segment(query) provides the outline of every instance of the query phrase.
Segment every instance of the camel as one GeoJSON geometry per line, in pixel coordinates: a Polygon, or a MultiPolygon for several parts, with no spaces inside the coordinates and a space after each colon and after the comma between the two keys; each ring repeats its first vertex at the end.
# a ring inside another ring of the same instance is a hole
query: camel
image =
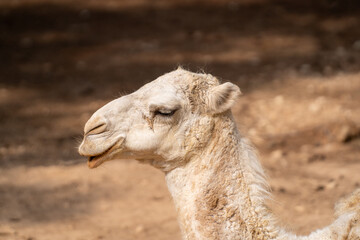
{"type": "Polygon", "coordinates": [[[241,94],[239,87],[229,82],[220,84],[217,78],[209,74],[192,72],[179,68],[145,85],[135,92],[112,101],[95,112],[87,122],[84,129],[84,138],[79,148],[79,154],[88,157],[88,167],[95,168],[107,161],[118,159],[135,159],[141,162],[150,164],[164,172],[168,188],[175,204],[183,239],[190,240],[260,239],[333,240],[360,240],[360,189],[338,203],[335,209],[337,219],[329,226],[311,233],[309,236],[298,236],[288,232],[278,224],[266,203],[270,195],[264,172],[255,152],[248,140],[239,133],[231,112],[231,108],[241,94]]]}

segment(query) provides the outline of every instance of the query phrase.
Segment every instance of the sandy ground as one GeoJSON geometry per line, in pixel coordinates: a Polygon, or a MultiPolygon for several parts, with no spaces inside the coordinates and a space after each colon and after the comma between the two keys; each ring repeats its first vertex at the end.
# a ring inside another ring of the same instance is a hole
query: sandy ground
{"type": "Polygon", "coordinates": [[[238,84],[244,94],[232,111],[241,131],[252,140],[257,148],[273,191],[273,199],[270,204],[281,224],[288,229],[300,234],[306,234],[333,221],[333,206],[338,199],[360,186],[360,10],[359,4],[354,1],[319,1],[315,4],[310,1],[240,1],[118,1],[2,0],[0,6],[0,240],[15,240],[81,240],[105,239],[110,240],[141,240],[181,239],[175,212],[161,172],[135,161],[120,160],[107,163],[95,170],[88,170],[85,159],[78,156],[76,148],[82,136],[83,125],[93,112],[108,101],[133,90],[180,65],[194,71],[204,71],[238,84]]]}

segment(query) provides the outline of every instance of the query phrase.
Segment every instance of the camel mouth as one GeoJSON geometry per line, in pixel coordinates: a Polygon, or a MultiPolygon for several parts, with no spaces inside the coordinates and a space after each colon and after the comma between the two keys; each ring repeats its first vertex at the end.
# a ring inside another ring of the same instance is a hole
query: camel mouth
{"type": "Polygon", "coordinates": [[[113,150],[113,149],[116,144],[117,143],[115,143],[100,154],[88,157],[88,161],[87,164],[90,169],[91,169],[95,168],[99,166],[106,161],[111,160],[109,157],[109,155],[113,150]]]}
{"type": "Polygon", "coordinates": [[[101,160],[101,156],[103,156],[102,153],[101,155],[88,157],[88,161],[87,164],[90,169],[96,168],[97,167],[101,165],[103,161],[99,161],[101,160]]]}

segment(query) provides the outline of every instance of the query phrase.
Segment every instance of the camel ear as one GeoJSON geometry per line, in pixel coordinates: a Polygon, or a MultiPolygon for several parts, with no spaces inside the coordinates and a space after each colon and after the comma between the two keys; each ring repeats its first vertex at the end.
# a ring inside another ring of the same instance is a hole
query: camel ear
{"type": "Polygon", "coordinates": [[[210,89],[208,97],[208,102],[209,112],[216,114],[224,112],[230,109],[241,94],[240,88],[234,84],[230,83],[231,82],[227,82],[225,83],[217,86],[210,89]]]}

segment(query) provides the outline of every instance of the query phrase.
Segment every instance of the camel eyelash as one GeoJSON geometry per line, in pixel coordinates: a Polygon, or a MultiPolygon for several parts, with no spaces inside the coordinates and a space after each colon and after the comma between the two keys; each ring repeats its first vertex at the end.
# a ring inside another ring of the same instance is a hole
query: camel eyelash
{"type": "Polygon", "coordinates": [[[166,117],[170,117],[174,115],[177,110],[177,109],[173,110],[156,110],[154,113],[155,116],[158,115],[166,117]]]}

